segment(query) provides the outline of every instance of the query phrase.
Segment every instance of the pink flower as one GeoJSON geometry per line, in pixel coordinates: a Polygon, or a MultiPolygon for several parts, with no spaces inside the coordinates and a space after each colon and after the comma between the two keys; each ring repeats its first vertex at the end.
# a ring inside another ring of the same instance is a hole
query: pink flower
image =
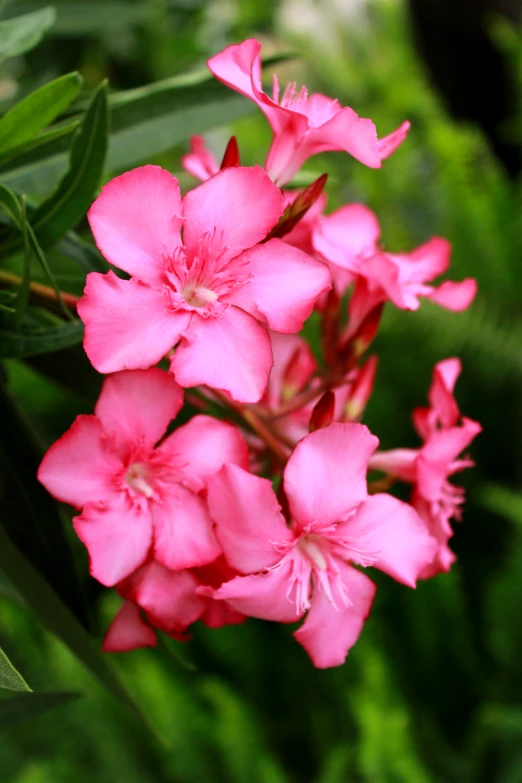
{"type": "MultiPolygon", "coordinates": [[[[418,574],[432,559],[436,547],[415,511],[409,506],[385,494],[368,496],[366,484],[367,461],[379,442],[364,425],[356,424],[333,424],[306,437],[299,443],[289,460],[284,473],[284,488],[291,518],[288,527],[270,482],[252,475],[237,466],[227,465],[207,482],[209,506],[227,562],[241,575],[224,584],[211,594],[246,615],[282,622],[294,622],[308,612],[304,624],[293,634],[310,655],[315,665],[324,668],[341,664],[358,637],[370,610],[376,588],[370,579],[350,564],[376,567],[413,588],[418,574]]],[[[200,592],[209,593],[208,589],[200,588],[200,592]]]]}
{"type": "Polygon", "coordinates": [[[204,384],[226,391],[239,402],[256,402],[265,389],[272,362],[269,335],[260,321],[276,331],[297,332],[310,313],[318,296],[330,286],[328,267],[275,238],[259,245],[284,211],[281,193],[260,168],[230,168],[222,171],[181,198],[177,180],[164,169],[148,165],[123,174],[106,185],[88,213],[95,240],[108,261],[132,275],[131,280],[122,280],[111,271],[106,275],[89,273],[83,298],[78,302],[78,311],[85,324],[84,348],[96,369],[104,373],[127,369],[145,369],[154,365],[179,342],[169,367],[182,387],[204,384]]]}
{"type": "Polygon", "coordinates": [[[135,571],[153,554],[157,561],[170,569],[182,569],[211,563],[220,555],[221,549],[213,531],[206,505],[200,495],[208,476],[228,461],[243,465],[249,464],[246,446],[236,428],[207,416],[197,416],[155,445],[165,434],[168,424],[177,414],[183,403],[182,391],[173,378],[162,370],[155,368],[147,371],[128,371],[109,376],[105,381],[93,415],[79,415],[69,430],[47,452],[38,470],[38,478],[54,497],[82,511],[74,520],[74,529],[89,551],[91,574],[105,586],[113,586],[135,571]]]}
{"type": "Polygon", "coordinates": [[[451,475],[475,464],[468,458],[458,458],[482,429],[479,423],[461,416],[453,394],[454,385],[461,371],[460,359],[454,358],[439,362],[434,368],[432,385],[429,391],[430,408],[417,408],[413,415],[414,426],[425,444],[419,449],[397,449],[376,453],[370,460],[370,467],[382,471],[414,485],[411,502],[425,522],[430,534],[438,541],[438,551],[432,562],[419,574],[420,578],[428,578],[442,572],[448,572],[456,557],[447,544],[453,533],[450,523],[451,519],[461,520],[462,514],[461,507],[465,498],[463,488],[452,485],[448,480],[451,475]]]}
{"type": "Polygon", "coordinates": [[[235,574],[221,557],[213,563],[196,569],[174,571],[153,560],[149,561],[129,577],[118,584],[118,592],[126,600],[115,617],[104,639],[102,647],[105,652],[122,652],[146,646],[156,646],[156,629],[176,639],[183,639],[187,628],[198,619],[213,628],[242,623],[246,617],[222,601],[216,601],[209,597],[197,594],[198,588],[205,585],[217,588],[227,579],[232,578],[235,574]]]}
{"type": "MultiPolygon", "coordinates": [[[[326,203],[326,195],[322,193],[299,221],[294,228],[282,237],[283,241],[297,248],[310,255],[314,255],[315,251],[312,240],[314,229],[319,218],[323,214],[326,203]]],[[[204,182],[220,170],[219,166],[213,154],[206,147],[202,136],[192,136],[190,140],[190,152],[182,157],[181,162],[184,169],[200,181],[204,182]]],[[[284,208],[292,204],[302,192],[301,190],[282,190],[284,208]]]]}
{"type": "Polygon", "coordinates": [[[363,163],[374,168],[380,168],[382,160],[389,156],[402,142],[406,136],[410,126],[409,122],[405,122],[389,136],[379,140],[373,122],[359,117],[351,108],[341,106],[338,101],[319,94],[309,95],[304,87],[298,92],[295,84],[288,84],[281,97],[277,77],[274,78],[272,98],[268,96],[261,88],[261,45],[256,39],[248,39],[240,44],[231,46],[208,60],[208,67],[216,78],[256,103],[267,118],[274,135],[265,165],[266,170],[274,181],[281,185],[290,181],[307,159],[321,152],[334,151],[346,151],[363,163]]]}
{"type": "Polygon", "coordinates": [[[341,292],[353,281],[354,288],[349,307],[350,323],[348,336],[352,336],[367,315],[380,303],[390,301],[399,309],[416,310],[420,305],[419,297],[430,299],[444,308],[457,312],[466,309],[472,302],[476,293],[476,280],[467,279],[459,283],[447,281],[435,288],[428,283],[448,269],[451,250],[450,244],[444,239],[435,237],[409,253],[394,254],[385,252],[379,247],[380,229],[377,218],[374,213],[362,204],[349,204],[318,220],[313,238],[314,249],[331,265],[334,283],[340,283],[341,292]]]}

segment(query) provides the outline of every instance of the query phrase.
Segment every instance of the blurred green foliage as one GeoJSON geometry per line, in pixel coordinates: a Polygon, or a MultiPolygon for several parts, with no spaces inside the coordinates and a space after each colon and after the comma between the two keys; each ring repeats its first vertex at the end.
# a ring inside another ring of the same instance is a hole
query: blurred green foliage
{"type": "MultiPolygon", "coordinates": [[[[250,0],[58,0],[55,22],[36,49],[1,63],[0,101],[5,110],[49,81],[79,70],[84,87],[62,121],[66,134],[53,136],[24,159],[4,164],[0,179],[45,204],[67,165],[69,138],[101,79],[110,79],[114,140],[105,177],[142,161],[156,161],[176,172],[185,188],[195,184],[178,167],[188,132],[209,130],[208,143],[220,156],[232,131],[237,135],[245,164],[262,160],[270,137],[264,118],[253,113],[246,101],[197,80],[206,57],[230,42],[255,34],[273,51],[294,51],[298,57],[278,66],[281,82],[291,78],[334,97],[374,120],[382,136],[409,117],[413,127],[407,142],[376,172],[339,153],[310,160],[303,177],[329,172],[329,209],[347,201],[363,201],[380,215],[386,248],[408,249],[438,233],[453,243],[452,277],[476,276],[481,290],[471,311],[456,316],[425,303],[417,314],[388,310],[374,349],[381,356],[376,388],[365,421],[387,447],[416,445],[409,418],[412,407],[424,403],[434,362],[451,355],[461,355],[464,369],[456,391],[462,412],[484,424],[484,431],[471,450],[478,466],[461,478],[469,493],[463,522],[452,541],[459,558],[451,573],[419,585],[415,593],[383,577],[370,621],[343,668],[317,672],[286,628],[252,620],[245,625],[213,631],[197,627],[191,643],[115,656],[113,662],[128,690],[153,725],[158,738],[101,688],[96,662],[88,672],[62,643],[38,624],[12,580],[0,581],[0,645],[34,690],[49,698],[79,691],[82,699],[18,723],[0,722],[0,778],[7,783],[135,783],[518,783],[522,780],[522,408],[521,184],[508,181],[476,128],[452,123],[431,88],[412,44],[404,3],[399,0],[375,0],[354,16],[338,13],[342,5],[250,0]],[[196,101],[176,77],[195,69],[196,101]],[[49,167],[26,180],[47,148],[49,167]],[[124,93],[158,81],[152,92],[124,93]],[[130,115],[120,108],[136,98],[130,115]]],[[[68,327],[56,317],[63,351],[38,355],[8,349],[4,369],[12,396],[44,445],[58,438],[79,412],[90,412],[100,384],[68,327]]],[[[117,597],[87,578],[87,556],[66,525],[67,541],[59,541],[57,521],[47,514],[57,546],[49,554],[49,578],[58,591],[67,570],[76,570],[92,611],[82,615],[77,594],[60,595],[99,639],[118,605],[117,597]]],[[[63,290],[79,294],[87,270],[103,263],[89,244],[70,231],[48,255],[53,278],[63,290]]],[[[522,39],[515,30],[499,24],[494,31],[520,72],[522,39]]],[[[40,2],[8,2],[4,18],[42,10],[40,2]]],[[[7,506],[12,531],[19,523],[18,499],[7,506]]],[[[24,266],[21,252],[3,266],[16,272],[24,266]]],[[[17,443],[22,490],[26,444],[17,443]]],[[[50,324],[25,323],[34,340],[50,324]]],[[[64,215],[65,229],[74,228],[85,204],[75,216],[64,215]]],[[[34,269],[32,279],[47,283],[45,271],[34,269]]],[[[25,553],[34,564],[42,552],[25,553]]],[[[88,240],[84,222],[76,229],[88,240]]]]}

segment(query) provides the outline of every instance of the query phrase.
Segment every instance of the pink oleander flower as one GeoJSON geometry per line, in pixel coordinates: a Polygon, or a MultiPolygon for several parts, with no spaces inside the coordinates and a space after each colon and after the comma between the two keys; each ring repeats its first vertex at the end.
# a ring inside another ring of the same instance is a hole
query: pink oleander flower
{"type": "Polygon", "coordinates": [[[284,489],[291,519],[286,523],[270,482],[233,465],[226,465],[208,481],[208,503],[225,556],[231,567],[241,574],[214,591],[200,587],[200,592],[213,595],[246,615],[288,623],[298,620],[307,612],[305,623],[293,634],[319,668],[340,665],[358,637],[370,610],[376,588],[369,578],[353,566],[374,566],[413,588],[418,574],[432,559],[436,546],[416,512],[411,507],[386,494],[368,495],[366,481],[368,461],[379,442],[362,424],[333,424],[306,437],[297,445],[284,470],[284,489]]]}
{"type": "Polygon", "coordinates": [[[281,97],[277,77],[273,76],[273,92],[270,98],[261,88],[261,44],[256,39],[248,39],[240,44],[230,46],[208,60],[208,66],[213,75],[228,86],[254,101],[265,115],[273,131],[273,140],[264,166],[271,178],[280,185],[289,182],[308,158],[321,152],[334,151],[346,151],[362,163],[374,168],[380,168],[383,160],[393,152],[405,138],[410,126],[410,122],[405,122],[391,134],[379,140],[372,120],[360,118],[351,108],[341,106],[338,101],[319,94],[309,95],[305,87],[298,92],[295,83],[287,85],[281,97]]]}
{"type": "Polygon", "coordinates": [[[380,227],[376,215],[362,204],[351,204],[342,207],[317,222],[313,238],[314,249],[331,265],[333,282],[343,292],[353,282],[354,288],[349,307],[350,323],[347,337],[352,336],[368,314],[378,305],[389,300],[399,309],[416,310],[420,305],[419,297],[426,298],[447,309],[458,312],[468,308],[476,295],[476,281],[468,278],[461,282],[446,281],[436,288],[428,283],[448,270],[450,259],[451,247],[447,240],[435,237],[409,253],[394,254],[385,252],[379,247],[380,227]]]}
{"type": "Polygon", "coordinates": [[[479,423],[461,416],[453,394],[454,385],[461,371],[460,359],[452,358],[440,362],[435,366],[429,396],[430,407],[415,409],[413,416],[414,426],[425,445],[418,449],[401,448],[376,453],[370,460],[370,467],[385,472],[413,485],[411,503],[425,522],[428,530],[438,543],[438,550],[432,562],[418,576],[424,579],[449,570],[456,557],[447,544],[453,533],[449,520],[462,518],[462,505],[465,499],[464,490],[451,484],[447,479],[455,473],[474,464],[473,460],[458,457],[482,429],[479,423]]]}
{"type": "Polygon", "coordinates": [[[146,371],[128,371],[112,375],[105,380],[93,415],[79,415],[72,426],[47,452],[38,471],[38,479],[54,497],[82,511],[73,521],[75,531],[88,549],[91,574],[104,585],[113,586],[139,568],[152,555],[166,568],[181,569],[203,565],[214,561],[221,553],[205,503],[199,493],[205,488],[206,478],[228,461],[247,466],[249,461],[246,445],[236,427],[207,416],[196,416],[164,438],[170,420],[176,416],[183,404],[183,392],[171,375],[157,368],[146,371]]]}
{"type": "Polygon", "coordinates": [[[197,594],[197,589],[204,585],[217,588],[225,581],[236,575],[222,557],[205,567],[172,571],[153,559],[117,585],[118,591],[125,601],[113,620],[103,641],[102,648],[105,652],[123,652],[146,646],[155,646],[157,642],[155,630],[159,630],[177,639],[182,639],[189,626],[199,619],[211,629],[244,622],[245,616],[222,601],[215,601],[210,597],[197,594]]]}
{"type": "MultiPolygon", "coordinates": [[[[292,230],[280,238],[284,241],[310,255],[315,255],[315,250],[313,244],[313,233],[318,219],[323,214],[326,203],[326,194],[321,193],[316,200],[292,230]]],[[[201,182],[205,181],[218,172],[220,168],[213,154],[206,147],[202,136],[192,136],[190,140],[190,153],[182,156],[181,161],[183,168],[201,182]]],[[[302,190],[282,190],[285,208],[294,202],[302,190]]]]}
{"type": "Polygon", "coordinates": [[[301,328],[319,295],[331,285],[327,266],[275,238],[259,245],[283,212],[283,197],[261,168],[227,168],[181,198],[177,179],[160,167],[148,165],[122,175],[107,183],[87,215],[97,244],[108,261],[133,276],[126,281],[113,274],[89,273],[84,294],[77,307],[85,326],[84,348],[96,370],[106,373],[127,369],[145,369],[154,365],[177,345],[169,366],[179,384],[186,387],[202,384],[228,392],[236,401],[257,402],[265,389],[272,362],[269,336],[264,324],[276,331],[295,332],[301,328]]]}

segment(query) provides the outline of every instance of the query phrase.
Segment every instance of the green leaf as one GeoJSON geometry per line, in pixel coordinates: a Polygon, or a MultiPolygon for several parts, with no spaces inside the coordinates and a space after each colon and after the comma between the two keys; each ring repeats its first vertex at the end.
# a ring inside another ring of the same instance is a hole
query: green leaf
{"type": "Polygon", "coordinates": [[[5,152],[0,153],[0,167],[4,165],[14,158],[19,157],[40,147],[51,142],[73,133],[78,128],[80,121],[75,119],[74,121],[63,122],[50,127],[48,130],[39,133],[29,140],[19,145],[14,146],[5,152]]]}
{"type": "Polygon", "coordinates": [[[4,115],[0,120],[0,156],[14,147],[20,147],[31,139],[57,117],[71,102],[78,92],[82,83],[82,79],[79,73],[73,72],[57,79],[45,85],[29,95],[4,115]]]}
{"type": "MultiPolygon", "coordinates": [[[[19,230],[21,231],[25,242],[27,236],[38,260],[42,267],[47,278],[55,293],[58,302],[64,314],[69,320],[75,321],[69,310],[64,303],[59,289],[55,281],[46,259],[45,255],[42,250],[31,225],[27,222],[25,214],[25,207],[23,208],[12,191],[7,187],[0,183],[0,203],[6,210],[19,230]]],[[[2,247],[3,252],[6,256],[11,250],[16,249],[20,239],[16,236],[4,243],[2,247]]]]}
{"type": "Polygon", "coordinates": [[[56,351],[81,343],[83,336],[83,325],[78,319],[70,322],[50,327],[46,326],[29,328],[23,326],[16,330],[0,329],[0,358],[23,358],[56,351]]]}
{"type": "Polygon", "coordinates": [[[51,6],[43,9],[4,21],[0,21],[0,60],[20,55],[34,48],[40,41],[47,30],[54,24],[56,17],[55,11],[51,6]]]}
{"type": "Polygon", "coordinates": [[[0,523],[23,553],[52,585],[73,612],[85,622],[86,614],[82,588],[74,566],[73,554],[64,529],[58,506],[36,478],[37,471],[45,450],[37,439],[29,422],[13,397],[4,386],[0,386],[0,420],[2,424],[0,432],[0,523]]]}
{"type": "Polygon", "coordinates": [[[60,599],[48,583],[15,546],[5,531],[0,526],[0,568],[29,606],[51,632],[55,634],[99,681],[104,687],[151,730],[150,726],[137,704],[118,679],[108,662],[98,650],[93,647],[91,638],[75,617],[60,599]]]}
{"type": "Polygon", "coordinates": [[[109,171],[118,171],[143,162],[149,158],[166,152],[179,143],[186,142],[189,137],[229,123],[255,110],[254,104],[204,73],[182,78],[176,77],[141,88],[112,96],[111,115],[113,130],[110,140],[108,159],[109,171]]]}
{"type": "Polygon", "coordinates": [[[24,251],[24,259],[23,278],[18,290],[18,295],[16,301],[16,307],[14,321],[15,326],[20,327],[24,315],[28,305],[31,279],[31,251],[25,205],[25,196],[21,197],[21,213],[24,251]]]}
{"type": "Polygon", "coordinates": [[[59,692],[55,693],[30,693],[22,694],[0,701],[0,729],[5,729],[9,728],[13,725],[27,719],[38,717],[53,708],[67,703],[80,697],[80,694],[76,693],[59,692]]]}
{"type": "MultiPolygon", "coordinates": [[[[177,144],[186,142],[190,135],[200,134],[217,127],[224,126],[256,110],[255,105],[245,97],[239,95],[216,80],[205,70],[156,82],[141,88],[115,93],[109,96],[109,105],[111,109],[111,130],[106,165],[106,174],[112,174],[139,164],[170,150],[177,144]]],[[[66,165],[66,157],[59,138],[56,143],[49,143],[45,158],[28,156],[27,161],[19,161],[2,174],[2,181],[14,189],[33,194],[45,194],[55,185],[66,165]]],[[[280,55],[266,60],[264,65],[271,65],[288,57],[280,55]]]]}
{"type": "Polygon", "coordinates": [[[109,266],[97,248],[83,239],[78,235],[71,231],[61,239],[56,248],[59,252],[75,261],[81,269],[86,272],[95,271],[105,273],[109,270],[109,266]]]}
{"type": "Polygon", "coordinates": [[[31,692],[31,689],[22,676],[16,669],[2,649],[0,647],[0,688],[16,691],[25,691],[31,692]]]}
{"type": "Polygon", "coordinates": [[[103,82],[96,91],[78,129],[73,139],[70,152],[69,168],[54,193],[35,210],[31,219],[32,226],[40,244],[44,249],[53,245],[84,216],[91,204],[101,179],[107,150],[108,130],[107,83],[103,82]]]}

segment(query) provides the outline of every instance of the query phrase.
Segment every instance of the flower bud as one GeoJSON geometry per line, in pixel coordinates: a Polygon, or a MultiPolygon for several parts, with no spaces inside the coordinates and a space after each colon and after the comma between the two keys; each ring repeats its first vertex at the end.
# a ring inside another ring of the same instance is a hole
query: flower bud
{"type": "Polygon", "coordinates": [[[333,422],[335,406],[335,395],[331,390],[327,390],[321,397],[316,404],[313,409],[310,420],[310,433],[328,426],[333,422]]]}

